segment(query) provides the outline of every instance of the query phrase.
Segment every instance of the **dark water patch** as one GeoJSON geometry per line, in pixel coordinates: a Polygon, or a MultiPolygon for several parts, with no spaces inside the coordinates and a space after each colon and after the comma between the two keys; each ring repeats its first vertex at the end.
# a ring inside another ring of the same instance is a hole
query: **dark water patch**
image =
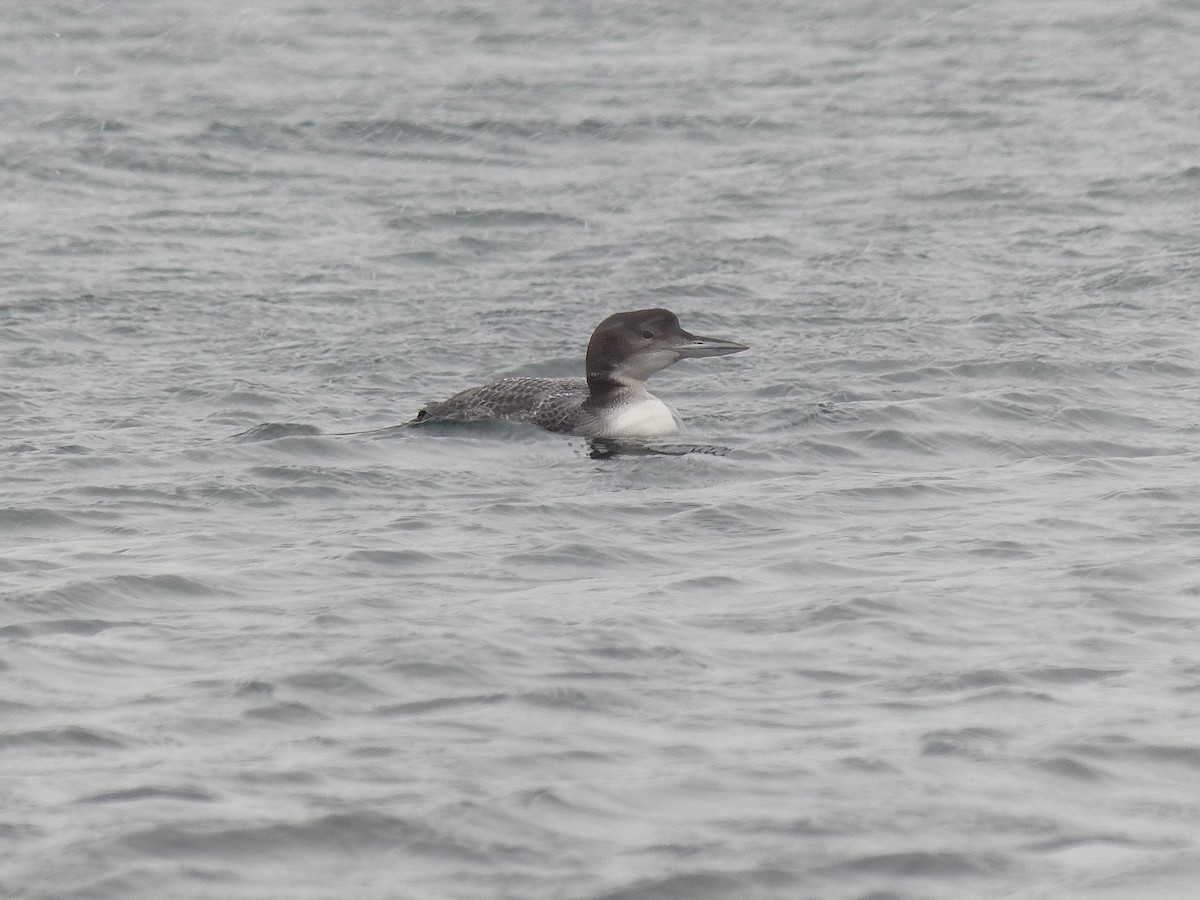
{"type": "MultiPolygon", "coordinates": [[[[39,130],[43,130],[58,134],[67,131],[80,131],[86,135],[117,134],[130,131],[133,126],[118,119],[98,116],[82,110],[71,110],[54,114],[37,120],[35,127],[39,130]]],[[[103,35],[90,33],[88,39],[101,39],[103,35]]],[[[56,36],[68,37],[63,32],[59,31],[56,36]]]]}
{"type": "Polygon", "coordinates": [[[891,619],[899,614],[899,610],[894,604],[865,597],[860,597],[847,600],[834,601],[802,614],[802,620],[805,626],[820,626],[850,622],[874,621],[891,619]]]}
{"type": "Polygon", "coordinates": [[[874,677],[858,672],[821,669],[802,668],[794,670],[797,676],[822,684],[852,684],[864,682],[874,677]]]}
{"type": "Polygon", "coordinates": [[[435,148],[417,149],[402,144],[386,150],[377,145],[356,147],[353,151],[356,156],[379,159],[394,159],[416,164],[427,164],[433,167],[443,168],[451,166],[459,166],[473,170],[485,168],[522,170],[530,168],[537,155],[526,152],[515,153],[509,148],[501,146],[489,152],[488,148],[474,147],[469,152],[451,149],[450,145],[442,145],[435,148]]]}
{"type": "Polygon", "coordinates": [[[1178,765],[1190,769],[1200,769],[1200,744],[1160,744],[1143,742],[1123,735],[1104,736],[1088,743],[1077,742],[1064,745],[1062,749],[1071,755],[1114,760],[1132,761],[1157,766],[1164,764],[1178,765]]]}
{"type": "Polygon", "coordinates": [[[201,789],[189,787],[169,787],[151,785],[139,787],[105,792],[89,795],[76,800],[75,803],[96,804],[138,802],[146,800],[179,800],[191,802],[214,802],[218,799],[217,795],[201,789]]]}
{"type": "Polygon", "coordinates": [[[1008,737],[1003,731],[988,727],[977,726],[965,728],[936,730],[922,735],[921,756],[937,756],[960,755],[977,758],[985,753],[993,753],[1008,737]]]}
{"type": "Polygon", "coordinates": [[[1108,669],[1072,666],[1048,666],[1021,670],[1021,674],[1028,679],[1053,684],[1078,684],[1099,682],[1128,674],[1126,669],[1108,669]]]}
{"type": "MultiPolygon", "coordinates": [[[[540,143],[584,140],[590,143],[597,141],[616,143],[639,142],[674,138],[710,143],[716,140],[714,129],[720,125],[711,118],[695,115],[638,116],[626,119],[606,118],[596,115],[573,119],[478,119],[466,125],[467,131],[519,139],[524,143],[540,143]]],[[[753,117],[744,117],[747,123],[753,122],[753,117]]]]}
{"type": "MultiPolygon", "coordinates": [[[[84,456],[89,455],[93,452],[92,448],[76,443],[68,443],[49,448],[49,452],[55,455],[66,456],[84,456]]],[[[94,463],[98,465],[108,460],[98,460],[94,463]]]]}
{"type": "Polygon", "coordinates": [[[1197,366],[1182,361],[1186,358],[1186,350],[1178,353],[1179,361],[1157,357],[1153,358],[1125,360],[1115,363],[1106,363],[1099,366],[1099,371],[1106,376],[1119,377],[1139,385],[1144,381],[1141,376],[1194,381],[1197,379],[1197,366]]]}
{"type": "Polygon", "coordinates": [[[681,658],[687,655],[678,647],[656,644],[650,645],[636,642],[641,636],[631,636],[630,642],[608,642],[589,647],[584,651],[586,655],[608,660],[661,660],[681,658]]]}
{"type": "MultiPolygon", "coordinates": [[[[55,900],[128,900],[135,897],[151,896],[155,885],[161,883],[161,877],[149,876],[142,874],[110,874],[98,877],[94,874],[82,877],[57,872],[51,882],[54,886],[51,893],[37,894],[38,900],[51,897],[55,900]]],[[[189,878],[195,870],[186,866],[180,873],[189,878]]],[[[118,864],[113,864],[114,869],[123,868],[118,864]]]]}
{"type": "Polygon", "coordinates": [[[339,670],[315,670],[299,673],[283,678],[282,682],[294,688],[335,696],[376,696],[382,693],[364,681],[339,670]]]}
{"type": "Polygon", "coordinates": [[[356,550],[345,554],[342,558],[351,562],[364,562],[374,566],[402,571],[417,569],[423,570],[436,569],[447,565],[447,560],[439,555],[416,550],[356,550]]]}
{"type": "Polygon", "coordinates": [[[151,178],[161,178],[164,185],[169,180],[175,180],[182,176],[199,177],[221,182],[243,181],[246,171],[238,159],[219,159],[211,153],[182,152],[182,145],[178,147],[126,142],[80,147],[76,152],[76,159],[82,165],[115,174],[124,181],[131,173],[151,178]]]}
{"type": "Polygon", "coordinates": [[[91,606],[100,603],[118,605],[131,602],[160,602],[164,600],[190,600],[222,596],[225,592],[212,583],[178,575],[161,575],[149,576],[126,574],[71,582],[62,586],[28,595],[28,604],[44,610],[91,606]]]}
{"type": "Polygon", "coordinates": [[[286,502],[285,498],[276,492],[273,486],[265,486],[256,482],[238,485],[218,485],[208,484],[198,486],[194,489],[198,497],[232,507],[239,506],[251,508],[269,508],[283,506],[286,502]]]}
{"type": "Polygon", "coordinates": [[[1005,424],[1029,422],[1051,417],[1058,408],[1058,399],[1049,394],[1039,395],[1026,392],[1008,392],[991,396],[975,394],[957,398],[950,398],[939,407],[962,420],[973,421],[977,419],[1005,424]]]}
{"type": "Polygon", "coordinates": [[[391,259],[406,263],[414,263],[440,269],[450,266],[455,262],[453,254],[437,250],[414,250],[398,252],[388,257],[378,260],[391,259]]]}
{"type": "Polygon", "coordinates": [[[673,580],[669,582],[672,589],[690,595],[701,593],[729,593],[732,597],[745,590],[747,583],[745,579],[728,576],[710,575],[701,575],[697,576],[687,576],[673,580]]]}
{"type": "Polygon", "coordinates": [[[474,256],[486,256],[507,255],[516,250],[523,249],[523,244],[513,239],[480,238],[468,235],[461,235],[456,238],[456,246],[474,256]]]}
{"type": "Polygon", "coordinates": [[[423,142],[437,144],[462,144],[467,142],[468,138],[455,129],[424,122],[419,122],[407,119],[390,118],[384,119],[342,120],[323,131],[327,137],[349,140],[356,144],[365,143],[392,145],[411,142],[423,142]]]}
{"type": "Polygon", "coordinates": [[[564,227],[583,228],[587,226],[586,221],[568,215],[538,210],[498,208],[458,208],[442,212],[426,212],[393,219],[388,223],[391,227],[404,230],[426,231],[431,228],[512,229],[560,228],[564,227]]]}
{"type": "Polygon", "coordinates": [[[591,895],[587,900],[726,900],[730,898],[767,896],[764,891],[771,892],[769,896],[777,896],[780,890],[800,890],[800,880],[796,873],[782,869],[765,867],[757,870],[721,871],[704,868],[653,878],[640,879],[629,885],[599,894],[591,895]]]}
{"type": "MultiPolygon", "coordinates": [[[[216,238],[256,240],[282,236],[280,229],[272,228],[263,214],[241,208],[224,211],[198,210],[194,211],[170,208],[162,210],[150,210],[131,218],[138,231],[160,235],[169,235],[179,238],[216,238]]],[[[150,280],[171,281],[177,283],[199,280],[192,269],[163,265],[142,265],[128,268],[131,274],[151,276],[150,280]],[[152,276],[163,276],[158,280],[152,276]]]]}
{"type": "MultiPolygon", "coordinates": [[[[272,483],[267,493],[275,499],[301,498],[336,499],[344,497],[355,487],[353,474],[322,466],[289,465],[252,466],[247,472],[256,478],[272,483]]],[[[326,454],[308,452],[310,448],[305,448],[304,456],[318,456],[324,458],[326,454]]]]}
{"type": "MultiPolygon", "coordinates": [[[[233,695],[239,697],[253,697],[266,698],[274,696],[276,689],[274,685],[269,682],[257,679],[253,679],[236,685],[233,690],[233,695]]],[[[197,683],[203,686],[218,685],[222,683],[204,681],[197,683]]]]}
{"type": "Polygon", "coordinates": [[[347,754],[352,758],[368,760],[384,760],[397,757],[403,752],[394,746],[367,745],[354,748],[347,754]]]}
{"type": "Polygon", "coordinates": [[[416,678],[451,682],[463,680],[476,681],[481,676],[476,667],[461,663],[455,663],[439,660],[394,661],[386,667],[386,671],[395,673],[407,678],[416,678]]]}
{"type": "Polygon", "coordinates": [[[861,452],[883,451],[891,453],[901,453],[931,458],[939,455],[942,448],[938,437],[928,434],[905,431],[895,428],[882,428],[865,431],[847,432],[846,437],[861,448],[861,452]]]}
{"type": "Polygon", "coordinates": [[[286,724],[304,724],[320,722],[329,719],[327,715],[303,703],[293,701],[291,702],[278,702],[267,705],[246,710],[243,714],[246,718],[286,724]]]}
{"type": "MultiPolygon", "coordinates": [[[[1192,633],[1196,626],[1196,615],[1190,611],[1181,615],[1169,615],[1138,612],[1129,610],[1137,595],[1131,592],[1128,586],[1120,585],[1118,590],[1100,590],[1092,587],[1089,592],[1094,599],[1102,603],[1104,607],[1112,610],[1111,614],[1114,619],[1139,629],[1162,629],[1155,637],[1166,644],[1181,640],[1181,636],[1192,633]]],[[[1200,596],[1196,591],[1196,585],[1191,585],[1188,590],[1181,593],[1187,596],[1200,596]]]]}
{"type": "MultiPolygon", "coordinates": [[[[242,389],[227,392],[219,397],[213,399],[213,403],[221,407],[230,408],[242,408],[247,407],[258,408],[279,406],[281,401],[280,397],[256,391],[242,389]]],[[[242,432],[243,436],[250,432],[242,432]]]]}
{"type": "Polygon", "coordinates": [[[940,692],[933,696],[907,700],[880,701],[875,704],[881,708],[900,711],[916,709],[926,709],[950,706],[969,706],[999,704],[1009,704],[1028,709],[1033,708],[1033,704],[1056,704],[1060,702],[1053,696],[1046,693],[1009,687],[993,687],[980,689],[955,692],[950,691],[940,692]]]}
{"type": "Polygon", "coordinates": [[[825,869],[829,874],[855,874],[883,876],[902,878],[960,878],[999,875],[1011,867],[1008,859],[996,854],[947,851],[909,851],[890,853],[860,855],[825,869]]]}
{"type": "Polygon", "coordinates": [[[916,367],[881,373],[876,376],[877,380],[887,384],[927,384],[947,380],[950,376],[949,370],[943,367],[923,365],[916,367]]]}
{"type": "Polygon", "coordinates": [[[259,120],[247,123],[232,123],[221,121],[213,121],[199,134],[184,142],[196,146],[216,145],[222,147],[234,147],[253,150],[257,153],[263,153],[268,151],[291,152],[307,139],[307,129],[286,124],[259,120]]]}
{"type": "Polygon", "coordinates": [[[1040,553],[1016,541],[1004,540],[991,541],[975,542],[967,546],[964,550],[971,556],[987,559],[1008,560],[1019,560],[1036,558],[1040,553]]]}
{"type": "MultiPolygon", "coordinates": [[[[810,460],[820,460],[833,463],[842,462],[849,463],[865,459],[864,451],[852,448],[846,445],[814,440],[802,440],[791,445],[798,457],[810,460]]],[[[794,431],[795,426],[802,423],[798,421],[786,422],[786,416],[780,416],[776,418],[781,422],[781,431],[794,431]]]]}
{"type": "MultiPolygon", "coordinates": [[[[1130,505],[1143,508],[1169,504],[1187,503],[1190,499],[1187,493],[1179,490],[1156,487],[1136,487],[1107,492],[1098,495],[1097,499],[1106,503],[1113,500],[1119,500],[1128,501],[1130,505]]],[[[1174,527],[1186,529],[1194,528],[1195,524],[1187,524],[1174,527]]]]}
{"type": "Polygon", "coordinates": [[[1167,448],[1157,445],[1127,443],[1099,438],[1074,438],[1052,439],[1043,437],[1035,440],[1030,440],[1024,444],[1027,455],[1053,457],[1077,461],[1085,465],[1094,467],[1097,462],[1108,460],[1138,459],[1162,455],[1172,452],[1174,448],[1167,448]]]}
{"type": "MultiPolygon", "coordinates": [[[[239,785],[266,786],[278,786],[284,788],[289,796],[294,796],[297,789],[304,788],[311,788],[322,783],[325,778],[324,774],[308,769],[287,768],[283,769],[258,767],[245,769],[237,774],[236,779],[239,785]]],[[[216,725],[220,726],[225,723],[219,720],[216,725]]]]}
{"type": "MultiPolygon", "coordinates": [[[[817,402],[812,399],[817,390],[812,384],[789,379],[783,380],[767,380],[746,388],[748,395],[752,397],[773,399],[778,398],[800,398],[800,402],[792,405],[796,406],[802,404],[815,410],[819,408],[817,402]]],[[[832,404],[828,404],[828,411],[832,412],[832,404]]]]}
{"type": "Polygon", "coordinates": [[[588,542],[567,541],[547,547],[534,548],[510,554],[505,560],[508,565],[518,570],[523,567],[534,569],[577,569],[581,567],[604,572],[620,571],[626,566],[654,561],[661,558],[656,555],[628,547],[604,546],[588,542]]]}
{"type": "Polygon", "coordinates": [[[558,710],[593,712],[609,708],[612,704],[602,699],[594,692],[588,692],[577,688],[565,687],[551,687],[543,689],[523,692],[517,698],[523,703],[532,706],[558,710]]]}
{"type": "Polygon", "coordinates": [[[979,492],[980,488],[969,481],[939,476],[935,480],[915,479],[885,479],[879,484],[835,489],[824,492],[829,495],[875,504],[891,502],[939,501],[949,506],[962,501],[958,498],[979,492]]]}
{"type": "Polygon", "coordinates": [[[1130,271],[1122,271],[1102,274],[1085,280],[1082,286],[1084,290],[1091,292],[1109,292],[1120,295],[1128,295],[1149,292],[1161,287],[1167,283],[1166,276],[1154,273],[1130,271]]]}
{"type": "MultiPolygon", "coordinates": [[[[831,611],[829,606],[815,613],[792,606],[778,610],[710,614],[690,618],[688,623],[697,628],[713,631],[731,631],[735,634],[775,636],[814,629],[829,628],[830,624],[836,628],[842,621],[841,614],[853,617],[853,612],[842,613],[840,604],[834,604],[831,611]],[[822,611],[828,611],[829,619],[823,618],[822,611]]],[[[863,613],[863,619],[879,623],[884,617],[863,613]]],[[[858,601],[847,601],[852,608],[858,601]]],[[[858,618],[850,618],[854,623],[858,618]]]]}
{"type": "Polygon", "coordinates": [[[78,527],[78,522],[70,516],[55,510],[43,507],[30,507],[24,508],[8,507],[0,509],[0,532],[11,531],[26,534],[32,531],[48,531],[78,527]]]}
{"type": "Polygon", "coordinates": [[[62,619],[30,622],[0,627],[0,636],[26,638],[48,635],[67,634],[82,636],[92,636],[108,629],[116,627],[136,625],[141,623],[122,621],[109,621],[94,619],[62,619]]]}
{"type": "Polygon", "coordinates": [[[111,592],[119,596],[142,598],[167,596],[177,598],[189,598],[213,596],[222,592],[210,584],[193,578],[179,575],[164,574],[151,576],[129,575],[116,576],[101,581],[111,592]]]}
{"type": "Polygon", "coordinates": [[[1031,381],[1042,383],[1070,383],[1075,380],[1068,367],[1061,363],[1050,362],[1039,358],[973,361],[949,366],[947,371],[957,379],[967,379],[981,381],[991,381],[1002,380],[1022,382],[1031,381]]]}
{"type": "Polygon", "coordinates": [[[759,255],[771,258],[794,259],[797,252],[796,245],[792,242],[774,235],[761,235],[756,237],[735,239],[723,241],[723,245],[738,255],[746,254],[751,255],[759,255]]]}
{"type": "Polygon", "coordinates": [[[103,750],[124,748],[126,743],[109,733],[80,726],[64,726],[64,727],[0,733],[0,749],[38,747],[47,751],[60,750],[87,749],[103,750]]]}
{"type": "Polygon", "coordinates": [[[1087,407],[1061,407],[1055,411],[1055,420],[1060,427],[1084,433],[1093,432],[1097,429],[1119,433],[1130,432],[1136,434],[1143,434],[1154,430],[1158,426],[1154,421],[1124,410],[1107,407],[1085,406],[1087,407]]]}
{"type": "Polygon", "coordinates": [[[1039,853],[1057,853],[1082,847],[1089,847],[1102,848],[1106,846],[1129,847],[1139,846],[1138,840],[1122,835],[1100,834],[1088,834],[1086,835],[1067,835],[1029,843],[1024,847],[1031,851],[1039,853]]]}
{"type": "MultiPolygon", "coordinates": [[[[194,506],[194,502],[188,491],[181,487],[157,487],[122,485],[115,486],[103,485],[82,485],[72,489],[71,495],[78,495],[91,501],[102,501],[105,507],[114,508],[178,509],[194,506]]],[[[101,512],[93,507],[81,510],[80,516],[94,518],[101,512]]]]}
{"type": "Polygon", "coordinates": [[[344,631],[358,625],[358,619],[351,618],[347,616],[340,616],[336,613],[329,612],[325,612],[312,617],[312,624],[322,631],[344,631]]]}
{"type": "MultiPolygon", "coordinates": [[[[917,201],[931,201],[937,204],[963,203],[975,207],[982,205],[986,208],[991,209],[1004,204],[1024,200],[1031,196],[1028,183],[1010,178],[992,178],[982,182],[975,182],[950,186],[933,191],[911,192],[904,192],[903,196],[917,201]]],[[[940,121],[946,118],[953,118],[944,110],[936,110],[928,113],[940,121]]],[[[984,116],[989,125],[999,124],[999,120],[994,119],[990,116],[984,116]]],[[[959,111],[964,117],[970,115],[965,111],[959,111]]]]}
{"type": "Polygon", "coordinates": [[[837,759],[837,766],[849,772],[867,774],[898,775],[901,771],[898,767],[884,760],[875,758],[869,758],[861,756],[849,756],[837,759]]]}
{"type": "Polygon", "coordinates": [[[168,825],[129,833],[122,841],[128,848],[153,856],[182,859],[198,856],[234,857],[292,857],[298,850],[352,858],[366,851],[404,850],[438,858],[446,857],[486,861],[481,855],[422,821],[369,811],[333,814],[300,822],[273,822],[250,826],[240,823],[222,827],[216,822],[206,828],[189,828],[168,825]]]}
{"type": "Polygon", "coordinates": [[[374,712],[379,715],[390,716],[398,715],[403,716],[416,715],[460,708],[466,706],[491,705],[508,700],[509,696],[503,693],[445,697],[421,701],[415,701],[378,707],[374,712]]]}
{"type": "Polygon", "coordinates": [[[546,262],[552,264],[583,263],[591,263],[609,265],[614,257],[628,255],[628,248],[600,242],[589,242],[580,246],[552,253],[545,258],[546,262]]]}
{"type": "Polygon", "coordinates": [[[566,670],[550,672],[548,676],[558,680],[566,681],[595,682],[631,681],[637,679],[638,675],[628,672],[621,672],[607,667],[602,669],[566,670]]]}
{"type": "Polygon", "coordinates": [[[1072,566],[1069,571],[1069,575],[1090,583],[1131,585],[1148,584],[1155,580],[1154,575],[1158,567],[1154,564],[1108,562],[1110,563],[1085,563],[1072,566]]]}
{"type": "Polygon", "coordinates": [[[1035,767],[1051,775],[1077,781],[1095,782],[1105,777],[1101,771],[1095,767],[1087,765],[1072,757],[1062,756],[1033,762],[1035,767]]]}

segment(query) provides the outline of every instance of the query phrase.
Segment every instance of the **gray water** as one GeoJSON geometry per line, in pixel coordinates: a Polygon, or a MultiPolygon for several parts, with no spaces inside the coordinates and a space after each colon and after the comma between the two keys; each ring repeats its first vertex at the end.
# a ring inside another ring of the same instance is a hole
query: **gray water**
{"type": "Polygon", "coordinates": [[[1200,881],[1200,303],[1200,6],[1195,2],[812,2],[488,3],[77,2],[5,5],[0,53],[0,411],[0,896],[20,898],[674,898],[1192,898],[1200,881]],[[423,404],[495,376],[578,374],[590,329],[611,311],[669,306],[690,330],[748,342],[751,352],[672,367],[650,386],[680,410],[697,453],[594,459],[585,441],[518,428],[399,429],[423,404]]]}

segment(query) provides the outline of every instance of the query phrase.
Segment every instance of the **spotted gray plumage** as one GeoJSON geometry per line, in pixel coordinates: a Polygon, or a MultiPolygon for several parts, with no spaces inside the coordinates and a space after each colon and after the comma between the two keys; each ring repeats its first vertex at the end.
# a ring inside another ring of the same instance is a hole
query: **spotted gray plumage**
{"type": "Polygon", "coordinates": [[[428,404],[418,417],[419,421],[439,421],[468,422],[486,420],[502,420],[535,425],[552,432],[577,433],[588,418],[584,406],[591,396],[585,378],[546,378],[524,377],[506,379],[467,389],[441,402],[428,404]]]}

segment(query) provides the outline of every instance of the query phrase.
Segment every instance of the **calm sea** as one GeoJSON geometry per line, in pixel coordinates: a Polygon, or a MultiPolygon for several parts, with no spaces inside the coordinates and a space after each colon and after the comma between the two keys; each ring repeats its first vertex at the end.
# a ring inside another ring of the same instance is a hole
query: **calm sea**
{"type": "Polygon", "coordinates": [[[0,61],[0,896],[20,899],[713,900],[1196,897],[1200,865],[1200,5],[1195,0],[595,2],[79,2],[6,4],[0,61]],[[612,311],[665,305],[691,330],[747,342],[750,353],[677,365],[650,385],[682,414],[694,453],[593,458],[585,441],[516,428],[396,429],[426,402],[497,376],[578,374],[590,329],[612,311]]]}

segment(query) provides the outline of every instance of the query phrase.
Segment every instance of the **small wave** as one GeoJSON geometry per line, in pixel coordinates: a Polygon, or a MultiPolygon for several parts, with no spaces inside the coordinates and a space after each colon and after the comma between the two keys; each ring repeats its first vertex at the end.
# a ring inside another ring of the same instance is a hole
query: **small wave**
{"type": "Polygon", "coordinates": [[[889,876],[899,878],[928,877],[941,878],[957,878],[998,874],[1010,868],[1009,861],[1000,855],[986,853],[969,853],[949,851],[903,851],[888,853],[858,855],[831,867],[827,871],[831,872],[889,876]]]}
{"type": "Polygon", "coordinates": [[[243,714],[246,718],[282,723],[311,723],[326,720],[328,716],[305,704],[293,701],[275,703],[247,710],[243,714]]]}
{"type": "Polygon", "coordinates": [[[64,727],[0,733],[0,748],[19,747],[74,748],[111,749],[126,747],[125,742],[108,733],[80,726],[64,726],[64,727]]]}
{"type": "Polygon", "coordinates": [[[374,696],[381,693],[364,681],[339,670],[327,669],[303,672],[281,679],[284,683],[294,688],[332,696],[374,696]]]}
{"type": "Polygon", "coordinates": [[[728,898],[765,896],[764,891],[769,891],[771,896],[784,896],[779,891],[787,889],[789,894],[795,889],[795,896],[805,896],[796,873],[781,869],[767,867],[759,870],[723,871],[704,869],[639,880],[629,885],[592,896],[588,900],[724,900],[728,898]]]}
{"type": "Polygon", "coordinates": [[[134,788],[97,793],[78,799],[76,803],[99,804],[134,802],[148,800],[180,800],[196,802],[211,802],[217,799],[216,794],[196,788],[184,787],[141,786],[134,788]]]}
{"type": "Polygon", "coordinates": [[[123,622],[114,622],[92,619],[63,619],[31,622],[0,627],[0,636],[27,638],[48,635],[66,634],[84,636],[92,636],[108,629],[135,623],[123,622]]]}
{"type": "Polygon", "coordinates": [[[1036,762],[1035,767],[1054,776],[1066,778],[1076,781],[1100,781],[1103,776],[1100,770],[1096,767],[1087,765],[1074,758],[1061,756],[1036,762]]]}
{"type": "Polygon", "coordinates": [[[425,231],[431,228],[450,227],[457,229],[465,228],[480,229],[505,228],[574,227],[583,228],[587,226],[586,221],[572,216],[548,211],[508,208],[458,208],[442,212],[428,212],[396,218],[388,222],[391,227],[400,229],[425,231]]]}
{"type": "Polygon", "coordinates": [[[0,508],[0,531],[16,531],[27,533],[32,530],[49,530],[76,527],[78,523],[69,516],[55,510],[43,507],[19,508],[0,508]]]}
{"type": "Polygon", "coordinates": [[[405,571],[417,568],[436,568],[444,565],[445,561],[435,554],[417,550],[406,549],[390,550],[357,550],[346,554],[344,558],[353,561],[363,561],[373,565],[405,571]]]}
{"type": "Polygon", "coordinates": [[[329,815],[302,822],[276,822],[250,827],[221,827],[217,822],[207,828],[157,827],[133,832],[123,839],[126,846],[147,854],[177,859],[196,854],[225,857],[254,856],[289,856],[299,849],[343,855],[348,848],[407,848],[433,855],[468,856],[473,854],[461,843],[441,834],[423,821],[364,811],[329,815]]]}
{"type": "Polygon", "coordinates": [[[314,436],[323,433],[316,426],[300,423],[263,423],[235,435],[231,438],[237,443],[250,443],[274,440],[285,437],[304,436],[314,436]]]}
{"type": "Polygon", "coordinates": [[[376,714],[385,716],[404,715],[417,715],[454,709],[465,706],[488,705],[496,704],[508,699],[508,695],[503,693],[485,694],[434,698],[429,700],[417,701],[386,705],[375,710],[376,714]]]}

